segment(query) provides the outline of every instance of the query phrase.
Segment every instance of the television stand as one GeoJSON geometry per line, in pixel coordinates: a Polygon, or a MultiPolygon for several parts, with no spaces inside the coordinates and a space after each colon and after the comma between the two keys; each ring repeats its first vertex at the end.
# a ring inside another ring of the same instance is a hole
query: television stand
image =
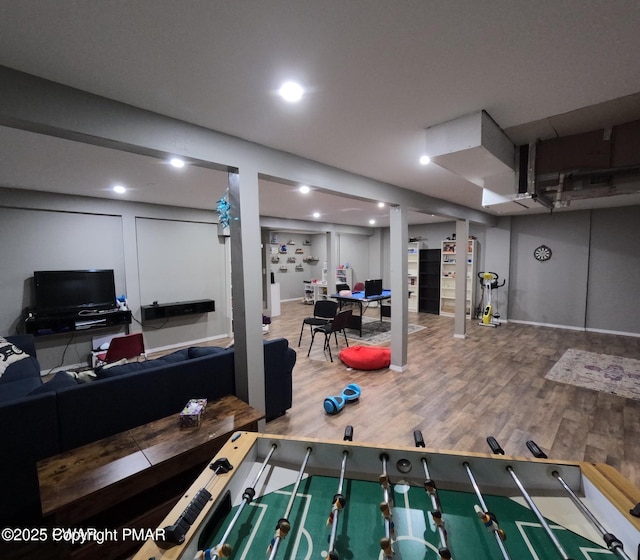
{"type": "Polygon", "coordinates": [[[39,336],[70,333],[96,329],[114,327],[131,324],[132,320],[131,310],[124,311],[117,309],[84,314],[72,313],[48,316],[31,316],[25,320],[25,330],[27,334],[31,334],[35,336],[39,336]]]}

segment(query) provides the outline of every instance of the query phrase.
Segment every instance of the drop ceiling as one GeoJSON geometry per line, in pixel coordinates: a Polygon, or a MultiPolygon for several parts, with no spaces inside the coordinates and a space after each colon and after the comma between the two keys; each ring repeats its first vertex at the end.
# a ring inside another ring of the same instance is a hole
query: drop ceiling
{"type": "MultiPolygon", "coordinates": [[[[481,188],[436,165],[422,166],[417,162],[425,147],[425,128],[485,109],[515,144],[596,129],[640,118],[639,3],[590,1],[534,2],[520,0],[504,3],[470,0],[443,3],[375,0],[346,2],[281,0],[232,2],[215,1],[182,3],[171,0],[138,0],[133,3],[23,0],[3,3],[0,12],[0,64],[32,74],[458,204],[483,211],[481,188]],[[274,93],[284,79],[297,79],[308,91],[298,105],[285,105],[274,93]]],[[[226,177],[220,172],[188,166],[181,175],[158,160],[1,127],[0,185],[108,198],[111,179],[129,183],[131,200],[200,208],[214,207],[226,187],[226,177]]],[[[305,199],[289,185],[260,181],[261,215],[305,218],[317,209],[323,221],[366,226],[373,215],[383,226],[388,216],[371,201],[340,199],[317,190],[305,199]]],[[[637,194],[575,202],[569,209],[640,204],[637,194]]],[[[411,215],[410,223],[438,220],[425,208],[411,215]]],[[[547,212],[536,207],[526,212],[547,212]]]]}

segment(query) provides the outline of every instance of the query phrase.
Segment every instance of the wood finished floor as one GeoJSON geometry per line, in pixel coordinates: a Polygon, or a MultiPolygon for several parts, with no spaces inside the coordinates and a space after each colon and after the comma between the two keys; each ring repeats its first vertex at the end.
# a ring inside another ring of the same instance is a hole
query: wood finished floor
{"type": "Polygon", "coordinates": [[[430,314],[409,313],[409,322],[423,325],[427,328],[409,336],[408,368],[402,373],[386,369],[372,372],[349,370],[336,358],[333,364],[322,353],[322,341],[316,340],[310,359],[306,355],[311,336],[305,331],[300,349],[297,345],[302,319],[310,314],[312,307],[298,302],[283,302],[281,316],[272,319],[269,338],[285,337],[297,352],[297,361],[293,374],[293,406],[286,415],[267,424],[265,432],[283,435],[341,439],[346,425],[354,426],[354,441],[413,446],[413,429],[422,430],[427,447],[450,450],[487,452],[486,436],[494,435],[508,454],[529,456],[524,442],[532,438],[553,459],[603,462],[613,466],[640,488],[640,402],[547,380],[543,377],[567,349],[571,348],[640,359],[640,338],[506,323],[495,329],[479,327],[476,321],[468,321],[466,340],[453,338],[453,319],[430,314]],[[325,396],[339,394],[348,383],[358,383],[363,391],[359,402],[349,404],[336,416],[325,415],[322,404],[325,396]]]}

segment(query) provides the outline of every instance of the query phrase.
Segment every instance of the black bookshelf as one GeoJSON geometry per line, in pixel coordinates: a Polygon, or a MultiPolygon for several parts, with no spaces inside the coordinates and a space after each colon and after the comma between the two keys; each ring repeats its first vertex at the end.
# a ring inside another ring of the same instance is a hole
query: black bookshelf
{"type": "Polygon", "coordinates": [[[435,314],[439,314],[440,290],[440,279],[441,249],[422,249],[419,253],[419,281],[418,308],[419,312],[423,312],[435,314]]]}

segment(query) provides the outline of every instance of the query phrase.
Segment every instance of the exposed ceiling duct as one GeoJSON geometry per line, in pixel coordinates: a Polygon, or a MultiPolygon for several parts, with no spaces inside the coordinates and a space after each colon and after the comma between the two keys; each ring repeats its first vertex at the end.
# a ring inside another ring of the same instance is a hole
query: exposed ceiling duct
{"type": "Polygon", "coordinates": [[[544,140],[516,148],[486,111],[479,111],[426,129],[426,152],[433,162],[483,189],[482,206],[500,213],[512,213],[542,206],[550,210],[569,206],[572,201],[640,193],[640,120],[630,122],[598,130],[544,140]]]}
{"type": "Polygon", "coordinates": [[[486,208],[490,208],[500,213],[506,212],[511,213],[525,210],[537,205],[535,198],[518,192],[517,183],[517,149],[502,130],[486,111],[479,111],[426,129],[426,152],[434,163],[450,171],[483,189],[482,205],[486,208]]]}
{"type": "Polygon", "coordinates": [[[529,185],[529,190],[554,208],[570,206],[571,201],[640,193],[640,119],[609,128],[538,142],[536,147],[534,183],[529,185]]]}

